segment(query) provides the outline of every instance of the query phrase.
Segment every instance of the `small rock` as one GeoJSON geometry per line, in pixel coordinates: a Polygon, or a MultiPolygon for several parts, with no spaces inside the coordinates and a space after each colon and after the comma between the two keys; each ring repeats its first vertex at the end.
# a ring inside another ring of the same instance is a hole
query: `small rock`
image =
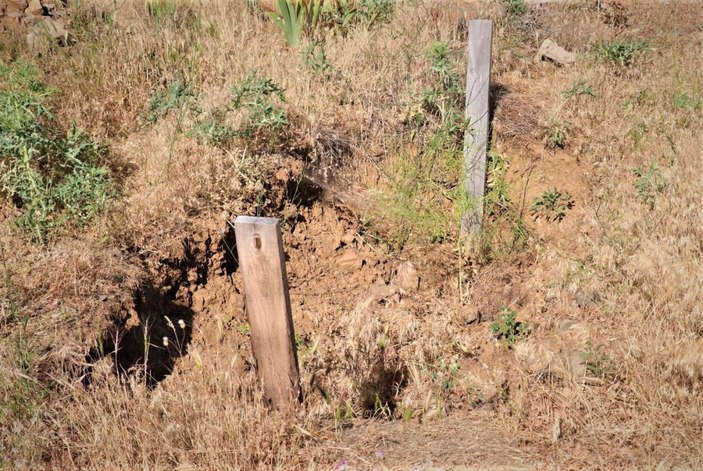
{"type": "Polygon", "coordinates": [[[462,318],[463,321],[466,325],[474,323],[479,322],[481,317],[480,312],[477,306],[467,306],[462,312],[463,315],[462,318]]]}
{"type": "Polygon", "coordinates": [[[42,16],[43,12],[43,8],[40,0],[31,0],[28,5],[27,9],[25,11],[25,17],[37,17],[42,16]]]}
{"type": "Polygon", "coordinates": [[[336,264],[341,268],[347,270],[356,270],[360,269],[363,265],[363,259],[359,255],[354,249],[348,249],[341,254],[336,260],[336,264]]]}
{"type": "Polygon", "coordinates": [[[322,242],[320,249],[321,253],[326,254],[333,254],[337,249],[341,247],[342,241],[342,236],[339,234],[331,234],[323,237],[322,242]]]}
{"type": "Polygon", "coordinates": [[[346,245],[351,245],[354,241],[356,238],[356,233],[352,231],[347,231],[342,237],[340,241],[346,245]]]}
{"type": "Polygon", "coordinates": [[[407,261],[402,263],[396,268],[395,276],[392,282],[406,292],[409,293],[416,291],[419,289],[420,278],[417,271],[411,262],[407,261]]]}
{"type": "Polygon", "coordinates": [[[384,283],[380,283],[372,288],[372,292],[374,296],[376,302],[380,303],[399,302],[400,298],[399,288],[394,285],[387,285],[384,283]]]}
{"type": "Polygon", "coordinates": [[[536,56],[535,57],[535,62],[538,62],[542,60],[549,60],[559,65],[572,65],[576,60],[576,55],[567,51],[561,47],[551,39],[545,39],[540,47],[536,56]]]}
{"type": "Polygon", "coordinates": [[[42,17],[42,20],[32,26],[27,36],[27,42],[30,47],[35,47],[41,44],[41,42],[54,41],[62,39],[66,40],[68,36],[68,32],[66,30],[62,21],[47,17],[42,17]]]}
{"type": "Polygon", "coordinates": [[[9,0],[7,3],[5,13],[8,17],[13,18],[20,19],[24,14],[25,9],[27,8],[28,4],[25,0],[9,0]]]}

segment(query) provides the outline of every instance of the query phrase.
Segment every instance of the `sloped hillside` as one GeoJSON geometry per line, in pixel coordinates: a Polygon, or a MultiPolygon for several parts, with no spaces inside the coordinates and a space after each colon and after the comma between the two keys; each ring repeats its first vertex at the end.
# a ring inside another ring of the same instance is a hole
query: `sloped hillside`
{"type": "Polygon", "coordinates": [[[274,18],[278,3],[167,0],[54,4],[11,0],[0,6],[0,395],[0,461],[2,469],[525,469],[700,468],[702,461],[703,318],[700,275],[703,175],[701,124],[703,117],[703,14],[694,2],[579,1],[567,2],[354,0],[323,3],[318,16],[304,16],[299,35],[274,18]],[[299,410],[285,415],[267,407],[257,383],[233,223],[238,215],[272,216],[281,219],[304,401],[299,410]],[[483,233],[463,239],[459,233],[460,214],[471,204],[462,186],[467,22],[478,17],[494,20],[491,125],[483,233]],[[547,38],[574,56],[574,64],[552,60],[537,52],[547,38]]]}

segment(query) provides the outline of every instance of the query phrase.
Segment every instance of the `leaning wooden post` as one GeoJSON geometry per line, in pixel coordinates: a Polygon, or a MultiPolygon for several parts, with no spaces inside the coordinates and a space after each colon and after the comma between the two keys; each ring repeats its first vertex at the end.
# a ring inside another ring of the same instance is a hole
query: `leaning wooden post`
{"type": "Polygon", "coordinates": [[[464,146],[464,162],[466,171],[465,190],[474,206],[462,216],[461,229],[462,234],[473,233],[482,230],[483,210],[483,200],[485,191],[486,171],[486,158],[489,135],[489,107],[493,24],[491,20],[471,20],[469,26],[467,81],[465,114],[468,124],[464,146]]]}
{"type": "Polygon", "coordinates": [[[251,329],[251,338],[253,353],[257,363],[257,374],[267,398],[279,409],[285,409],[301,399],[298,364],[282,239],[278,219],[257,217],[240,216],[235,219],[235,230],[237,249],[245,293],[247,314],[251,329]]]}

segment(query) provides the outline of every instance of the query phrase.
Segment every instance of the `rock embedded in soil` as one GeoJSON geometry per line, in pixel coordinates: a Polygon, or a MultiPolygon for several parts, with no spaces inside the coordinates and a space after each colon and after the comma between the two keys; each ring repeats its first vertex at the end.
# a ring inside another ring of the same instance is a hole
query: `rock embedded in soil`
{"type": "Polygon", "coordinates": [[[359,255],[356,250],[352,249],[347,249],[336,259],[336,263],[339,268],[350,271],[361,269],[363,265],[363,259],[359,255]]]}
{"type": "Polygon", "coordinates": [[[420,279],[417,271],[412,263],[407,261],[400,264],[396,269],[393,283],[407,293],[415,292],[419,289],[420,279]]]}
{"type": "Polygon", "coordinates": [[[481,318],[481,314],[477,306],[466,306],[462,312],[462,318],[463,322],[467,325],[474,323],[480,322],[481,318]]]}
{"type": "Polygon", "coordinates": [[[571,65],[575,63],[576,59],[576,54],[567,51],[551,39],[548,38],[544,40],[538,51],[537,55],[535,57],[535,63],[546,59],[560,65],[571,65]]]}

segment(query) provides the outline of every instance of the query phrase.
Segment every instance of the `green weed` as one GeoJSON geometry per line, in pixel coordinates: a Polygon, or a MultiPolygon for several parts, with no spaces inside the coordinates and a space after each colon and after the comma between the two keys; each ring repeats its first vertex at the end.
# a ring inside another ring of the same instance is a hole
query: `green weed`
{"type": "Polygon", "coordinates": [[[607,376],[613,371],[614,363],[612,359],[598,348],[592,348],[581,355],[581,359],[585,364],[587,371],[592,375],[598,378],[603,378],[607,376]]]}
{"type": "Polygon", "coordinates": [[[328,61],[325,50],[325,45],[324,41],[318,40],[313,40],[301,52],[304,64],[310,71],[317,75],[328,77],[334,69],[332,65],[328,61]]]}
{"type": "Polygon", "coordinates": [[[446,43],[435,42],[426,51],[434,77],[433,86],[423,91],[418,101],[422,111],[412,116],[408,121],[413,138],[420,143],[419,149],[412,152],[401,151],[397,159],[385,169],[390,181],[390,190],[379,193],[381,215],[390,231],[389,240],[394,248],[399,249],[410,239],[434,242],[445,240],[458,225],[460,215],[464,209],[474,203],[469,200],[460,182],[463,168],[463,137],[464,125],[462,95],[459,75],[450,59],[451,51],[446,43]]]}
{"type": "Polygon", "coordinates": [[[589,85],[586,81],[581,79],[577,81],[572,84],[571,88],[562,91],[561,94],[568,98],[579,96],[587,96],[596,97],[596,94],[591,85],[589,85]]]}
{"type": "Polygon", "coordinates": [[[395,0],[359,0],[358,5],[358,9],[359,15],[367,27],[371,28],[379,24],[390,21],[394,13],[396,2],[395,0]]]}
{"type": "Polygon", "coordinates": [[[487,167],[487,186],[488,190],[485,197],[485,207],[489,216],[497,217],[509,210],[511,202],[510,197],[508,193],[509,187],[506,177],[507,167],[507,160],[500,154],[494,151],[488,152],[487,167]]]}
{"type": "Polygon", "coordinates": [[[338,0],[336,1],[325,2],[320,21],[326,28],[346,36],[350,29],[356,26],[363,26],[370,29],[387,22],[391,20],[395,11],[396,0],[338,0]]]}
{"type": "Polygon", "coordinates": [[[335,408],[334,412],[335,422],[338,423],[342,423],[346,422],[350,420],[354,417],[354,411],[351,400],[347,400],[345,403],[335,408]]]}
{"type": "Polygon", "coordinates": [[[507,307],[503,307],[500,312],[499,319],[494,322],[491,326],[494,335],[499,339],[503,341],[506,346],[511,347],[519,340],[525,337],[529,334],[529,327],[526,323],[517,321],[517,312],[507,307]]]}
{"type": "Polygon", "coordinates": [[[436,78],[436,84],[432,87],[422,91],[422,105],[425,111],[439,116],[442,124],[452,126],[458,131],[463,131],[462,123],[463,119],[462,108],[463,92],[460,76],[451,60],[451,51],[447,43],[438,41],[429,46],[426,53],[431,65],[431,69],[436,78]]]}
{"type": "Polygon", "coordinates": [[[223,148],[228,147],[233,140],[239,138],[261,138],[269,144],[276,141],[281,133],[288,125],[286,113],[282,106],[285,101],[284,90],[268,78],[260,76],[256,71],[252,71],[236,86],[232,90],[232,99],[229,106],[222,108],[217,108],[206,113],[204,118],[198,119],[187,134],[196,138],[202,142],[223,148]]]}
{"type": "Polygon", "coordinates": [[[634,184],[639,199],[645,204],[653,209],[656,198],[656,195],[664,192],[669,185],[655,162],[651,162],[648,167],[635,167],[632,172],[636,178],[634,184]]]}
{"type": "Polygon", "coordinates": [[[200,18],[195,13],[185,2],[181,2],[177,0],[148,0],[146,4],[147,12],[154,22],[157,29],[175,28],[183,30],[187,29],[199,32],[201,28],[200,18]]]}
{"type": "Polygon", "coordinates": [[[634,147],[638,147],[646,134],[648,130],[647,124],[641,121],[635,124],[630,131],[630,135],[633,141],[634,147]]]}
{"type": "Polygon", "coordinates": [[[227,110],[221,109],[216,109],[211,112],[203,119],[198,121],[193,128],[188,131],[188,135],[197,138],[200,142],[222,148],[226,148],[233,139],[238,136],[238,132],[228,123],[227,110]]]}
{"type": "Polygon", "coordinates": [[[685,110],[693,110],[698,108],[702,106],[703,100],[692,97],[687,93],[680,93],[675,95],[673,99],[674,106],[678,109],[685,110]]]}
{"type": "Polygon", "coordinates": [[[509,14],[513,16],[518,16],[524,14],[527,10],[527,6],[524,0],[502,0],[502,2],[506,7],[509,14]]]}
{"type": "Polygon", "coordinates": [[[183,81],[176,81],[168,86],[165,90],[158,91],[152,95],[149,102],[146,117],[147,121],[153,124],[167,115],[170,111],[180,111],[193,99],[194,93],[187,87],[183,81]]]}
{"type": "Polygon", "coordinates": [[[238,131],[242,136],[250,136],[264,129],[272,133],[280,131],[288,125],[286,113],[282,106],[285,101],[284,90],[269,78],[259,76],[257,72],[253,71],[246,76],[232,91],[232,109],[244,113],[241,126],[238,131]]]}
{"type": "Polygon", "coordinates": [[[566,146],[571,125],[570,121],[553,119],[550,124],[549,133],[547,137],[547,145],[553,149],[558,147],[563,149],[566,146]]]}
{"type": "Polygon", "coordinates": [[[51,110],[47,103],[53,92],[41,83],[34,67],[25,62],[17,62],[10,65],[0,65],[0,170],[0,192],[5,194],[23,213],[15,222],[37,242],[46,242],[53,231],[67,224],[83,226],[104,209],[108,200],[113,194],[109,170],[102,165],[107,148],[96,143],[77,128],[72,127],[64,134],[53,121],[51,110]]]}
{"type": "Polygon", "coordinates": [[[540,197],[534,198],[533,203],[530,209],[535,218],[538,219],[541,217],[550,222],[561,221],[565,217],[566,211],[574,206],[574,201],[572,196],[569,192],[563,193],[555,189],[545,190],[540,197]]]}
{"type": "Polygon", "coordinates": [[[616,40],[612,42],[601,42],[596,44],[594,48],[594,52],[596,59],[602,62],[609,62],[624,66],[628,66],[632,64],[637,56],[651,49],[648,42],[643,40],[635,41],[616,40]]]}

